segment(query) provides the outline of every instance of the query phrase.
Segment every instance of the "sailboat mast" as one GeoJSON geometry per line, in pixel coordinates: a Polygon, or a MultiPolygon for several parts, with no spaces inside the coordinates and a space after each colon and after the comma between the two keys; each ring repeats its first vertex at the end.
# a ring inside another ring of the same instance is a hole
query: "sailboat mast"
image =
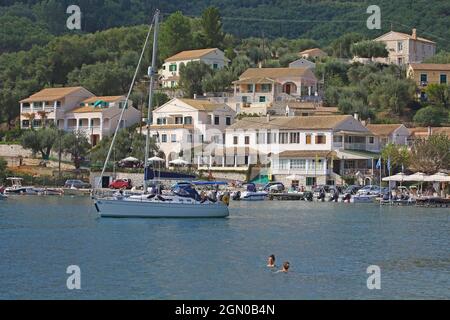
{"type": "Polygon", "coordinates": [[[145,151],[145,163],[144,167],[145,169],[143,185],[144,187],[144,193],[148,193],[148,186],[145,172],[146,173],[148,169],[149,161],[148,162],[150,143],[150,128],[152,121],[152,112],[153,90],[155,81],[155,77],[157,74],[156,68],[157,56],[157,52],[158,46],[157,46],[159,27],[159,19],[160,11],[156,9],[154,20],[154,34],[152,56],[152,64],[148,71],[150,79],[149,88],[149,100],[148,104],[147,125],[147,129],[145,151]]]}

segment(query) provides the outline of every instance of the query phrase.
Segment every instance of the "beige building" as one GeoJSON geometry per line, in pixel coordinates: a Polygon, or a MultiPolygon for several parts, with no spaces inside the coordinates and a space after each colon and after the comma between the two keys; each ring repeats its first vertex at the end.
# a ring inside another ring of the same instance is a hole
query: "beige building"
{"type": "Polygon", "coordinates": [[[222,69],[223,67],[227,66],[230,61],[220,49],[214,48],[207,49],[191,50],[181,52],[173,56],[166,59],[160,71],[160,80],[164,88],[177,88],[180,77],[180,70],[181,66],[194,61],[200,61],[210,66],[214,70],[222,69]]]}
{"type": "Polygon", "coordinates": [[[399,145],[407,145],[410,133],[408,128],[407,128],[402,124],[369,124],[365,127],[372,133],[372,136],[369,136],[367,143],[367,150],[375,152],[380,152],[387,144],[392,143],[399,145]]]}
{"type": "Polygon", "coordinates": [[[389,64],[405,65],[412,63],[420,63],[426,59],[436,55],[436,43],[430,40],[418,36],[416,29],[413,29],[411,35],[399,32],[391,31],[375,39],[374,41],[382,42],[386,44],[389,55],[387,58],[377,58],[376,61],[389,64]]]}
{"type": "Polygon", "coordinates": [[[301,58],[308,59],[314,59],[324,57],[328,54],[319,48],[312,48],[314,49],[310,49],[299,52],[299,54],[298,54],[301,58]]]}
{"type": "MultiPolygon", "coordinates": [[[[71,131],[84,132],[89,139],[92,145],[96,145],[103,137],[113,133],[118,124],[119,117],[126,100],[126,96],[114,96],[98,97],[82,87],[65,87],[63,88],[50,88],[44,89],[20,101],[20,116],[22,129],[36,128],[41,128],[53,124],[58,128],[65,131],[71,131]]],[[[141,121],[140,112],[133,107],[130,100],[129,105],[125,111],[123,120],[119,125],[122,127],[128,127],[141,121]]]]}
{"type": "Polygon", "coordinates": [[[249,113],[256,113],[265,115],[270,107],[274,102],[295,101],[305,100],[312,97],[313,99],[317,94],[317,79],[310,68],[302,68],[250,68],[245,71],[234,84],[234,96],[233,101],[235,109],[238,113],[242,112],[249,113]]]}
{"type": "Polygon", "coordinates": [[[131,126],[141,121],[141,116],[140,112],[132,106],[132,102],[130,100],[124,112],[122,121],[119,123],[120,114],[125,105],[126,100],[126,96],[105,96],[101,97],[91,97],[81,102],[79,107],[72,110],[66,113],[64,120],[57,123],[58,128],[66,131],[83,132],[89,139],[90,143],[94,146],[106,136],[112,135],[118,126],[124,128],[131,126]]]}
{"type": "Polygon", "coordinates": [[[49,124],[55,124],[59,121],[63,121],[66,113],[79,106],[80,102],[95,95],[82,87],[63,87],[61,88],[47,88],[40,91],[27,98],[20,101],[20,120],[22,129],[35,128],[40,128],[49,124]]]}
{"type": "Polygon", "coordinates": [[[450,74],[450,64],[410,64],[407,71],[407,76],[414,80],[419,90],[419,97],[425,98],[425,89],[427,85],[432,84],[449,84],[450,74]]]}

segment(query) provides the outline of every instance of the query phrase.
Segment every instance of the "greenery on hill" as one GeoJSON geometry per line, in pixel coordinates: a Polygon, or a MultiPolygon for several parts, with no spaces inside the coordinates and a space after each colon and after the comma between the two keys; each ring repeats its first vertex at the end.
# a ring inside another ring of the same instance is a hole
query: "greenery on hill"
{"type": "MultiPolygon", "coordinates": [[[[148,27],[144,25],[114,28],[92,33],[63,34],[64,30],[58,28],[55,22],[58,17],[47,17],[51,13],[56,15],[67,1],[18,1],[0,12],[0,18],[11,22],[7,36],[0,27],[0,43],[11,43],[15,48],[6,46],[0,50],[12,52],[0,54],[0,121],[12,125],[19,112],[18,101],[25,97],[46,87],[81,85],[98,95],[119,95],[127,92],[148,27]],[[14,15],[38,23],[32,32],[28,26],[21,29],[22,24],[15,25],[14,15]],[[18,37],[26,37],[29,41],[21,42],[18,37]]],[[[197,18],[191,18],[178,11],[164,18],[161,28],[159,48],[159,64],[169,56],[183,50],[210,47],[220,47],[232,61],[228,68],[215,72],[200,65],[186,66],[181,73],[181,86],[190,98],[195,93],[226,91],[234,80],[247,68],[256,66],[273,67],[286,66],[296,59],[299,51],[320,46],[324,39],[293,38],[262,38],[254,37],[242,39],[226,32],[227,19],[219,17],[229,14],[230,7],[223,7],[227,2],[237,6],[238,1],[225,1],[220,10],[210,8],[201,12],[195,11],[197,18]]],[[[359,112],[365,118],[382,121],[386,118],[405,117],[410,121],[418,109],[429,106],[415,102],[414,84],[405,79],[405,72],[396,68],[377,65],[364,66],[344,64],[339,58],[351,57],[353,53],[368,57],[385,55],[385,50],[366,41],[368,34],[345,33],[331,40],[324,49],[332,56],[317,63],[317,76],[325,81],[326,103],[337,106],[345,113],[359,112]]],[[[93,31],[123,24],[132,24],[142,17],[143,21],[156,2],[104,0],[102,9],[98,6],[99,1],[73,1],[80,4],[91,5],[91,11],[85,13],[85,24],[93,31]],[[106,18],[96,20],[96,25],[90,22],[91,16],[106,18]]],[[[132,97],[138,107],[144,109],[147,91],[145,66],[139,75],[138,82],[132,97]]],[[[266,7],[271,5],[291,7],[299,1],[264,1],[266,7]]],[[[443,105],[433,102],[431,106],[439,109],[441,115],[448,114],[448,104],[443,105]]],[[[303,1],[306,6],[323,5],[329,1],[303,1]]],[[[443,52],[433,62],[447,61],[449,53],[443,52]]],[[[150,65],[151,49],[144,56],[143,66],[150,65]]],[[[185,3],[179,6],[188,13],[191,5],[185,3]]],[[[167,100],[167,96],[159,95],[158,104],[167,100]]],[[[348,1],[343,1],[341,7],[349,7],[348,1]]],[[[248,6],[241,10],[249,10],[253,1],[249,1],[248,6]]],[[[276,16],[278,9],[273,9],[274,13],[266,16],[276,16]]],[[[171,1],[170,6],[176,7],[177,1],[171,1]]],[[[429,121],[418,117],[422,124],[429,121]]],[[[3,1],[7,6],[14,1],[3,1]]],[[[258,11],[263,7],[254,5],[258,11]]],[[[63,15],[63,26],[67,15],[63,15]]],[[[448,121],[444,116],[440,122],[448,121]]],[[[242,30],[250,27],[241,25],[242,30]]],[[[353,1],[353,6],[361,6],[353,1]]]]}
{"type": "Polygon", "coordinates": [[[185,16],[199,17],[205,8],[212,6],[218,7],[223,17],[223,25],[225,31],[239,38],[256,37],[265,37],[272,38],[283,37],[292,39],[299,38],[313,38],[323,46],[328,44],[334,39],[348,32],[359,32],[370,39],[389,31],[392,26],[395,30],[410,33],[413,26],[417,28],[420,35],[438,42],[439,48],[449,50],[450,31],[448,19],[450,12],[450,5],[449,1],[431,0],[380,0],[376,1],[368,0],[351,1],[311,0],[219,0],[173,0],[167,1],[155,0],[4,0],[0,2],[0,52],[9,52],[21,49],[30,49],[33,44],[42,44],[50,40],[52,36],[70,32],[66,28],[66,8],[71,4],[79,5],[83,14],[82,33],[90,33],[115,27],[136,25],[148,23],[152,14],[157,7],[161,10],[165,18],[177,11],[181,11],[185,16]],[[380,5],[382,18],[382,30],[368,30],[365,22],[369,16],[366,12],[368,5],[380,5]]]}

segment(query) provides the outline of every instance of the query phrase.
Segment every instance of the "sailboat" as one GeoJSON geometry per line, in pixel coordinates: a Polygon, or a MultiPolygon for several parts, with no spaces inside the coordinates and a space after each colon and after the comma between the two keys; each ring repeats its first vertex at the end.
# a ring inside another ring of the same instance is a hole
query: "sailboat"
{"type": "MultiPolygon", "coordinates": [[[[201,197],[192,185],[188,184],[175,190],[169,195],[163,195],[158,191],[148,194],[148,188],[149,172],[150,170],[148,157],[150,145],[151,108],[153,96],[153,89],[157,72],[156,68],[158,31],[159,27],[159,18],[160,12],[157,10],[150,26],[127,98],[125,103],[128,104],[129,98],[133,88],[151,33],[152,27],[154,27],[154,34],[152,58],[152,66],[148,69],[148,74],[150,78],[149,97],[149,104],[147,120],[147,131],[145,151],[145,171],[143,179],[144,193],[140,195],[127,195],[119,193],[109,197],[94,197],[94,204],[98,214],[102,217],[109,217],[126,218],[130,217],[141,218],[221,218],[229,216],[228,203],[229,198],[225,197],[221,200],[217,200],[201,197]]],[[[117,125],[102,171],[101,178],[104,175],[119,128],[117,125]]],[[[122,110],[118,123],[121,122],[126,106],[122,110]]],[[[99,179],[99,187],[102,180],[103,179],[99,179]]]]}

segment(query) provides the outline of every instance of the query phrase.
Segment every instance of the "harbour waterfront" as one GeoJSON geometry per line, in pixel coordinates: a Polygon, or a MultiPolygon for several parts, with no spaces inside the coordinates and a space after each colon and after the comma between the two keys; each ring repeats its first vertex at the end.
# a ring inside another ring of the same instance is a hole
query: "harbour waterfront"
{"type": "Polygon", "coordinates": [[[233,202],[230,207],[230,217],[225,219],[99,219],[89,197],[10,197],[0,205],[0,299],[308,299],[415,299],[450,299],[450,210],[412,207],[392,207],[363,204],[325,203],[297,201],[233,202]],[[378,265],[381,270],[381,290],[368,290],[366,283],[368,276],[366,270],[369,265],[378,265]],[[81,270],[81,290],[68,290],[66,268],[70,265],[78,265],[81,270]],[[290,262],[292,271],[286,274],[276,274],[265,267],[267,257],[275,253],[278,267],[286,260],[290,262]]]}

